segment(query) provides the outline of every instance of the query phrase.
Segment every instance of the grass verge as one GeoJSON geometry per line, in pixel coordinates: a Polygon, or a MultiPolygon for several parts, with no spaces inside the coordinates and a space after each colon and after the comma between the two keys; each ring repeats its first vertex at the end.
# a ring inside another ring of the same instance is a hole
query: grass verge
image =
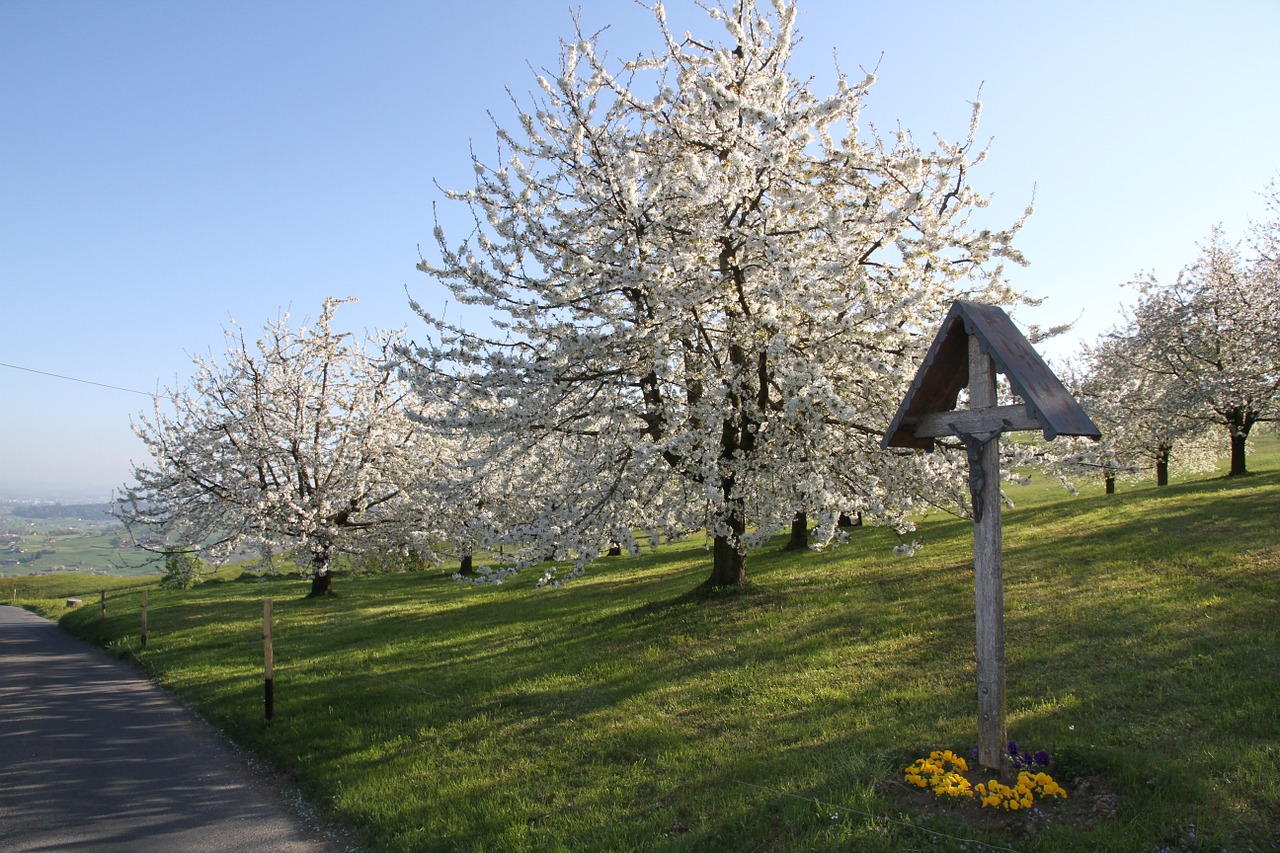
{"type": "Polygon", "coordinates": [[[531,577],[500,587],[463,586],[437,574],[365,575],[337,581],[335,598],[310,601],[300,580],[212,581],[187,592],[151,590],[148,647],[137,640],[137,592],[120,592],[105,621],[90,603],[62,617],[63,626],[129,657],[242,743],[290,772],[325,815],[358,829],[374,850],[778,850],[876,851],[1005,849],[1050,851],[1273,850],[1280,826],[1280,472],[1273,456],[1250,459],[1255,475],[1068,499],[1031,501],[1004,516],[1010,736],[1053,755],[1070,797],[1033,815],[996,815],[946,804],[902,784],[902,768],[935,747],[968,751],[976,736],[971,526],[940,518],[920,525],[925,547],[914,559],[894,559],[888,531],[857,529],[847,545],[821,553],[784,554],[781,540],[751,556],[749,589],[700,597],[689,595],[708,571],[703,542],[691,541],[636,558],[612,558],[566,589],[533,591],[531,577]],[[264,597],[275,600],[276,718],[263,721],[261,612],[264,597]]]}

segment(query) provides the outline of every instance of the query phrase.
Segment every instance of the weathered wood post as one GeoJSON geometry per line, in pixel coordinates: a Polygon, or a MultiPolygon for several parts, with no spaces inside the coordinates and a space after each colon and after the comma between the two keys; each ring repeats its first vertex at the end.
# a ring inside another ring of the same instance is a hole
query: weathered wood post
{"type": "Polygon", "coordinates": [[[106,601],[105,590],[100,590],[100,620],[106,620],[106,601]]]}
{"type": "Polygon", "coordinates": [[[962,301],[954,302],[880,446],[932,450],[937,437],[957,438],[967,452],[974,533],[974,558],[979,764],[1007,776],[1009,765],[1004,759],[1007,728],[999,436],[1006,431],[1041,429],[1048,441],[1062,435],[1102,437],[1097,428],[1000,307],[962,301]],[[996,373],[1004,374],[1020,403],[999,406],[996,373]],[[959,391],[967,385],[970,393],[970,410],[956,411],[959,391]]]}
{"type": "Polygon", "coordinates": [[[272,720],[274,713],[273,639],[272,620],[272,600],[268,598],[264,601],[263,616],[264,670],[264,690],[265,718],[268,722],[272,720]]]}
{"type": "MultiPolygon", "coordinates": [[[[1002,761],[1003,746],[1008,743],[1005,660],[1002,542],[999,441],[997,432],[986,440],[967,438],[974,519],[974,553],[979,763],[985,767],[1005,769],[1008,763],[1002,761]],[[982,442],[978,448],[972,446],[975,441],[982,442]]],[[[992,359],[983,352],[976,337],[969,336],[969,381],[971,409],[980,410],[997,406],[996,375],[992,359]]]]}
{"type": "Polygon", "coordinates": [[[141,593],[141,648],[145,650],[148,638],[147,611],[148,603],[148,591],[144,589],[141,593]]]}

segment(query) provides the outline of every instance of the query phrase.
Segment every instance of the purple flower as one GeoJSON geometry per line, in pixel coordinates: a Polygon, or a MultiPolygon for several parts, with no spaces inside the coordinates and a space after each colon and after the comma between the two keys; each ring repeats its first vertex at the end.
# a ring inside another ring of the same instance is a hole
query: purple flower
{"type": "Polygon", "coordinates": [[[1050,758],[1046,751],[1037,751],[1034,756],[1034,762],[1038,765],[1047,767],[1050,763],[1050,758]]]}
{"type": "Polygon", "coordinates": [[[1019,752],[1019,748],[1017,742],[1010,742],[1008,745],[1008,751],[1011,756],[1016,756],[1019,752]]]}

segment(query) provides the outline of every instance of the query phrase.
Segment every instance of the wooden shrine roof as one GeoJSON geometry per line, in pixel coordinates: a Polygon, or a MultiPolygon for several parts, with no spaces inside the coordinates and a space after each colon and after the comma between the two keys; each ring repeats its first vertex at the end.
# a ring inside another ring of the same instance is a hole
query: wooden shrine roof
{"type": "Polygon", "coordinates": [[[881,447],[912,447],[933,449],[934,435],[916,435],[916,429],[924,416],[955,410],[960,390],[969,384],[968,338],[975,335],[982,351],[992,359],[997,372],[1006,376],[1013,392],[1024,404],[1028,421],[1011,428],[1040,428],[1049,441],[1061,435],[1101,438],[1100,431],[1004,311],[997,306],[957,300],[950,309],[881,443],[881,447]]]}

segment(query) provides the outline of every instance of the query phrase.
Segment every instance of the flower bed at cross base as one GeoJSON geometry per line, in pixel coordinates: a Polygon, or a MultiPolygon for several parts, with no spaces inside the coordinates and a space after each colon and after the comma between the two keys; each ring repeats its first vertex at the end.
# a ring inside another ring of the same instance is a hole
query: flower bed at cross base
{"type": "Polygon", "coordinates": [[[946,818],[962,822],[970,832],[990,832],[1009,841],[1026,841],[1054,827],[1085,831],[1114,817],[1119,803],[1110,780],[1094,775],[1063,775],[1047,753],[1021,749],[1015,742],[1006,753],[1013,779],[1010,784],[1001,783],[990,769],[976,766],[977,750],[970,750],[968,761],[958,752],[939,748],[924,758],[910,752],[899,753],[899,769],[879,786],[907,819],[927,830],[937,820],[946,818]]]}
{"type": "Polygon", "coordinates": [[[975,800],[984,808],[1004,809],[1008,811],[1029,810],[1037,800],[1052,796],[1066,799],[1067,793],[1046,770],[1051,765],[1047,753],[1039,752],[1026,759],[1015,742],[1009,745],[1009,758],[1017,773],[1014,785],[1007,785],[995,779],[975,784],[963,774],[969,772],[968,761],[950,750],[935,750],[926,758],[919,759],[904,770],[904,781],[919,788],[930,790],[938,797],[975,800]]]}

